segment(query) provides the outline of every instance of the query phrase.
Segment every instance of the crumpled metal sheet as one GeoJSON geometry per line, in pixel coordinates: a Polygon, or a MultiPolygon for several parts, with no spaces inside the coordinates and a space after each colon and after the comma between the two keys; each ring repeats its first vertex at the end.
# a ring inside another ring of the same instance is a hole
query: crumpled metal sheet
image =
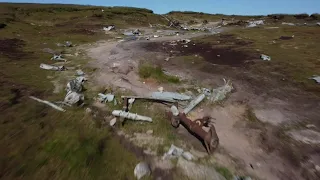
{"type": "Polygon", "coordinates": [[[222,86],[212,90],[212,93],[210,97],[209,98],[210,101],[212,102],[216,102],[224,100],[226,98],[227,94],[231,92],[233,88],[232,83],[230,81],[226,81],[224,78],[224,83],[226,84],[222,86]]]}
{"type": "Polygon", "coordinates": [[[42,63],[41,62],[40,67],[41,69],[52,70],[57,71],[61,71],[65,70],[65,67],[63,66],[55,66],[42,63]]]}
{"type": "Polygon", "coordinates": [[[185,101],[186,100],[190,100],[191,98],[191,96],[188,96],[183,94],[172,92],[154,92],[150,94],[150,96],[151,98],[160,99],[177,100],[185,101]]]}
{"type": "Polygon", "coordinates": [[[67,60],[63,58],[61,54],[58,55],[54,54],[52,58],[50,59],[52,60],[61,61],[65,61],[67,60]]]}
{"type": "Polygon", "coordinates": [[[312,79],[316,81],[316,82],[320,84],[320,76],[315,76],[308,79],[312,79]]]}
{"type": "Polygon", "coordinates": [[[84,101],[84,95],[82,94],[80,94],[76,92],[69,91],[65,97],[64,102],[71,105],[74,105],[84,101]]]}
{"type": "Polygon", "coordinates": [[[82,91],[83,87],[83,83],[85,82],[85,78],[81,76],[79,77],[77,77],[77,78],[70,81],[67,85],[67,92],[71,91],[74,92],[78,92],[78,93],[82,91]]]}
{"type": "Polygon", "coordinates": [[[270,61],[271,59],[271,57],[264,54],[261,54],[260,58],[265,61],[270,61]]]}
{"type": "Polygon", "coordinates": [[[111,102],[113,101],[115,96],[112,94],[105,94],[99,93],[98,96],[99,96],[98,100],[102,103],[111,102]]]}

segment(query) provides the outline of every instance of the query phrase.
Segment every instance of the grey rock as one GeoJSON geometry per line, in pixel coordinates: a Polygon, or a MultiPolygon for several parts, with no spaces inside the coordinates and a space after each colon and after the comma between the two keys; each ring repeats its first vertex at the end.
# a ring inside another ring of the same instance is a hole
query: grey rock
{"type": "Polygon", "coordinates": [[[149,135],[153,134],[153,130],[148,130],[146,133],[149,135]]]}
{"type": "Polygon", "coordinates": [[[193,155],[189,152],[183,152],[182,157],[183,157],[187,160],[191,161],[191,160],[195,159],[193,155]]]}
{"type": "Polygon", "coordinates": [[[147,175],[150,175],[151,174],[151,170],[149,166],[146,162],[139,162],[141,163],[137,164],[134,170],[134,174],[135,176],[138,180],[147,175]]]}
{"type": "Polygon", "coordinates": [[[110,126],[114,126],[116,123],[117,120],[118,119],[114,118],[110,121],[110,126]]]}
{"type": "Polygon", "coordinates": [[[190,161],[188,161],[180,157],[178,160],[177,164],[177,168],[186,176],[191,179],[195,179],[218,180],[226,180],[223,176],[216,171],[213,167],[210,167],[194,163],[190,161]]]}

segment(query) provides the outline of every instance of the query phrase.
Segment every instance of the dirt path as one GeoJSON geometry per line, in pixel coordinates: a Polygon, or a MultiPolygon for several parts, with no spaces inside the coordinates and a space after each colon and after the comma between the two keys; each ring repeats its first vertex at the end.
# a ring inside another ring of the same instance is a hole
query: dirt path
{"type": "MultiPolygon", "coordinates": [[[[236,90],[222,106],[218,106],[212,107],[203,105],[193,111],[192,117],[200,117],[206,115],[210,115],[216,119],[216,127],[218,135],[220,139],[220,152],[217,152],[214,158],[221,160],[220,164],[228,166],[233,164],[235,169],[243,171],[261,179],[270,179],[274,180],[287,179],[301,179],[299,171],[275,152],[267,153],[261,146],[260,129],[251,129],[246,126],[245,116],[249,106],[254,107],[253,110],[259,120],[277,126],[289,122],[294,122],[299,120],[300,115],[294,112],[289,101],[256,93],[250,89],[250,83],[246,83],[241,80],[234,79],[233,83],[236,88],[236,90]]],[[[110,41],[108,42],[99,42],[88,49],[87,54],[94,59],[90,64],[98,69],[94,75],[96,84],[100,86],[112,86],[129,90],[138,95],[143,95],[152,91],[157,91],[158,85],[146,82],[141,82],[137,73],[140,60],[147,60],[152,59],[152,62],[160,62],[168,73],[175,74],[190,80],[196,80],[198,84],[204,87],[216,87],[222,84],[222,78],[229,78],[222,74],[219,75],[207,73],[194,68],[181,68],[173,62],[165,63],[165,59],[169,56],[161,52],[150,52],[141,47],[150,42],[148,41],[138,41],[120,42],[110,41]]],[[[170,41],[180,39],[198,36],[203,34],[189,34],[181,36],[169,36],[152,39],[151,42],[170,41]]],[[[184,128],[180,128],[178,132],[188,138],[191,138],[190,142],[194,141],[184,128]]],[[[167,90],[175,90],[178,86],[161,85],[167,90]]],[[[205,152],[203,147],[197,148],[201,153],[205,152]]],[[[200,143],[192,143],[198,147],[200,143]]],[[[186,85],[179,86],[192,86],[192,84],[186,85]]]]}

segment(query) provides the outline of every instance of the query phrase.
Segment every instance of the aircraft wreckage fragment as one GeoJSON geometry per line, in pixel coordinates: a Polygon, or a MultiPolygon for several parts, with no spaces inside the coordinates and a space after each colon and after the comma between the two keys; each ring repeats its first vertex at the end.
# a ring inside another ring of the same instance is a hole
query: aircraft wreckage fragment
{"type": "Polygon", "coordinates": [[[218,137],[214,126],[210,120],[212,118],[208,117],[204,117],[201,119],[197,119],[193,121],[187,118],[186,114],[183,112],[179,112],[176,106],[172,106],[171,108],[171,112],[168,113],[169,118],[171,121],[172,126],[176,128],[181,124],[193,135],[199,139],[204,143],[206,149],[209,154],[213,153],[218,146],[219,144],[219,139],[218,137]],[[202,126],[209,127],[209,131],[207,132],[201,128],[204,127],[202,126]]]}
{"type": "Polygon", "coordinates": [[[139,121],[143,121],[152,122],[152,118],[146,116],[142,116],[137,114],[132,113],[119,110],[114,110],[112,113],[112,115],[128,119],[139,121]]]}

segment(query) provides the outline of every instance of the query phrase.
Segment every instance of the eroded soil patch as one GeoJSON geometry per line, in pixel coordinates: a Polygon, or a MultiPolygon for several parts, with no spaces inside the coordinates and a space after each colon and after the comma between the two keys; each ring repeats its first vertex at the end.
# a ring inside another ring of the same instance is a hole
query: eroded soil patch
{"type": "Polygon", "coordinates": [[[0,39],[0,54],[5,56],[11,59],[13,59],[17,60],[29,54],[25,52],[22,49],[23,46],[25,46],[25,41],[18,39],[14,38],[12,39],[0,39]]]}
{"type": "MultiPolygon", "coordinates": [[[[143,48],[149,51],[158,52],[162,52],[170,55],[171,56],[188,56],[192,55],[196,56],[200,56],[204,58],[204,60],[212,64],[224,65],[228,65],[234,67],[242,66],[248,62],[255,59],[256,55],[242,50],[236,49],[237,47],[242,46],[248,45],[249,42],[242,41],[238,40],[233,42],[232,44],[227,44],[227,46],[220,46],[219,44],[203,42],[199,43],[192,41],[188,43],[180,41],[181,42],[170,41],[172,42],[149,42],[141,45],[143,48]]],[[[224,35],[219,38],[225,39],[224,43],[228,43],[228,41],[235,39],[230,35],[224,35]]]]}

